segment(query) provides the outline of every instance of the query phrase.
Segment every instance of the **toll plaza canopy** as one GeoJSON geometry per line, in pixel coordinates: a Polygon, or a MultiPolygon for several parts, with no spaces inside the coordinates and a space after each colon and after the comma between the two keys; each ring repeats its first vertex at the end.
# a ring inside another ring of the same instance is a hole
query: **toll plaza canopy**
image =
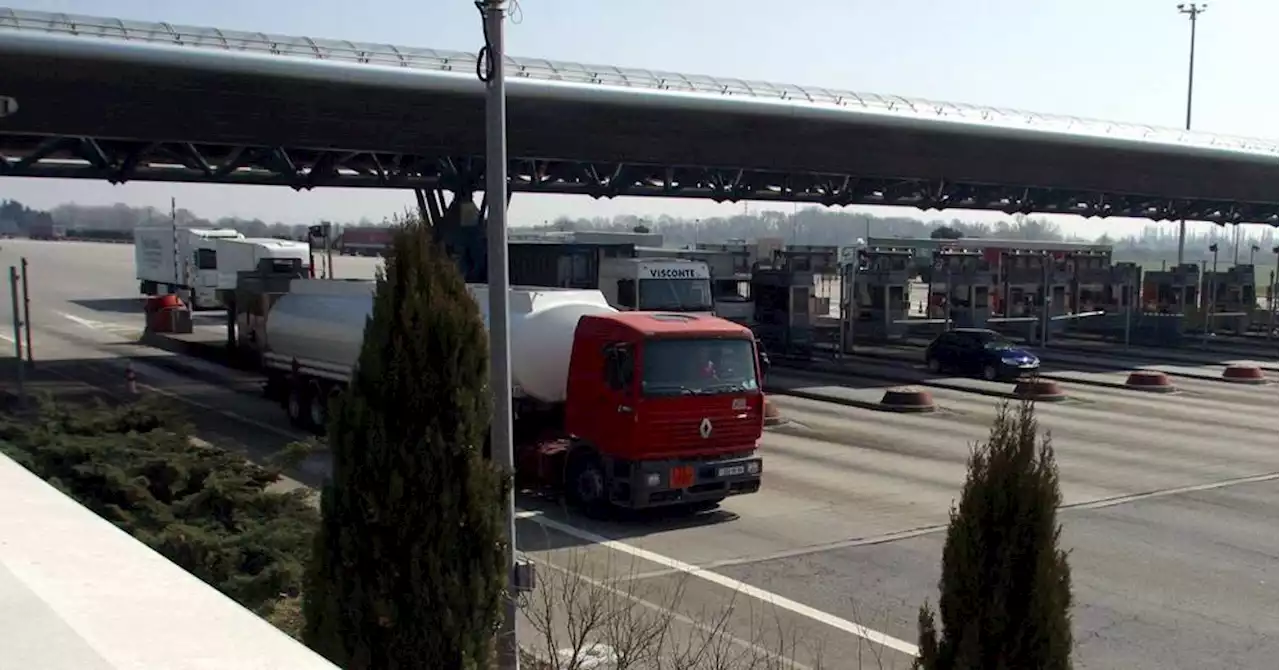
{"type": "MultiPolygon", "coordinates": [[[[1277,142],[828,89],[528,59],[507,58],[510,173],[513,191],[804,202],[832,205],[868,204],[1213,221],[1277,223],[1280,158],[1277,142]]],[[[0,11],[0,175],[281,185],[303,188],[342,186],[477,191],[483,185],[484,93],[474,54],[4,9],[0,11]]]]}

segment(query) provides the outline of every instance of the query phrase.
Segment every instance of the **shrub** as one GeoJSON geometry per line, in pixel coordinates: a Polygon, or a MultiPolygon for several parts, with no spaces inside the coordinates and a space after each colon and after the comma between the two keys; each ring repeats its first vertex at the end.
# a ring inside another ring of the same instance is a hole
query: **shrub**
{"type": "Polygon", "coordinates": [[[0,418],[0,450],[80,503],[154,549],[184,569],[260,615],[272,610],[282,594],[297,593],[307,560],[308,539],[319,519],[305,492],[277,493],[266,488],[279,479],[276,471],[247,462],[243,456],[217,448],[198,445],[179,416],[160,402],[149,400],[115,406],[103,404],[56,404],[44,398],[33,412],[0,418]]]}
{"type": "Polygon", "coordinates": [[[452,262],[436,247],[426,224],[411,220],[396,231],[377,283],[372,314],[366,325],[362,351],[350,386],[334,404],[328,433],[334,473],[322,492],[322,521],[304,591],[305,642],[347,670],[402,667],[475,668],[487,666],[505,592],[506,577],[502,523],[506,478],[481,456],[490,414],[486,336],[476,307],[452,262]]]}
{"type": "Polygon", "coordinates": [[[1004,670],[1064,670],[1071,667],[1070,574],[1066,552],[1059,548],[1060,531],[1055,512],[1061,501],[1056,463],[1048,434],[1041,441],[1032,402],[1022,402],[1014,412],[1005,404],[999,408],[986,443],[976,446],[969,459],[969,470],[959,503],[952,508],[943,552],[938,605],[940,628],[927,604],[919,610],[920,656],[915,667],[927,670],[977,669],[1004,670]]]}

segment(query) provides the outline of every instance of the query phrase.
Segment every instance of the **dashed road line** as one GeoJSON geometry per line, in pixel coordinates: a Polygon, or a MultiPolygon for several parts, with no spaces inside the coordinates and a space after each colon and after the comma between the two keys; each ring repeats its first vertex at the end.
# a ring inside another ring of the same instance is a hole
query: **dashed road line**
{"type": "MultiPolygon", "coordinates": [[[[937,524],[908,530],[805,546],[773,553],[712,561],[699,566],[705,569],[719,569],[801,557],[830,551],[883,544],[945,532],[948,524],[937,524]]],[[[1067,512],[1097,510],[1129,503],[1225,488],[1240,485],[1280,479],[1280,472],[1271,472],[1221,480],[1207,483],[1162,489],[1133,494],[1127,494],[1087,501],[1065,504],[1059,507],[1060,511],[1067,512]]],[[[666,577],[683,571],[674,567],[628,575],[624,581],[640,580],[666,577]]]]}

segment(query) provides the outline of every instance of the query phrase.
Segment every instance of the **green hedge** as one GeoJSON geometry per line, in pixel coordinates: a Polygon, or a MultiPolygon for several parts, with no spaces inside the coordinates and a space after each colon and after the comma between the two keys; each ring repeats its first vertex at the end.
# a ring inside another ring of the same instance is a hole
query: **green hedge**
{"type": "Polygon", "coordinates": [[[271,615],[280,601],[297,597],[319,516],[305,490],[284,493],[267,490],[278,478],[278,472],[247,462],[243,456],[216,447],[198,446],[180,416],[152,401],[110,407],[103,403],[59,405],[45,399],[34,410],[0,416],[0,451],[191,573],[258,614],[271,615]]]}

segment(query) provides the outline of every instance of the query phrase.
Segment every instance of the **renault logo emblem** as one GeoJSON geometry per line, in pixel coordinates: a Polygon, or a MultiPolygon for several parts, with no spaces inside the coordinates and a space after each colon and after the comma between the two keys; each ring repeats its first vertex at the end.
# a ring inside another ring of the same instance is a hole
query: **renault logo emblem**
{"type": "Polygon", "coordinates": [[[699,434],[704,439],[708,439],[711,435],[713,427],[709,418],[703,418],[699,426],[699,434]]]}

